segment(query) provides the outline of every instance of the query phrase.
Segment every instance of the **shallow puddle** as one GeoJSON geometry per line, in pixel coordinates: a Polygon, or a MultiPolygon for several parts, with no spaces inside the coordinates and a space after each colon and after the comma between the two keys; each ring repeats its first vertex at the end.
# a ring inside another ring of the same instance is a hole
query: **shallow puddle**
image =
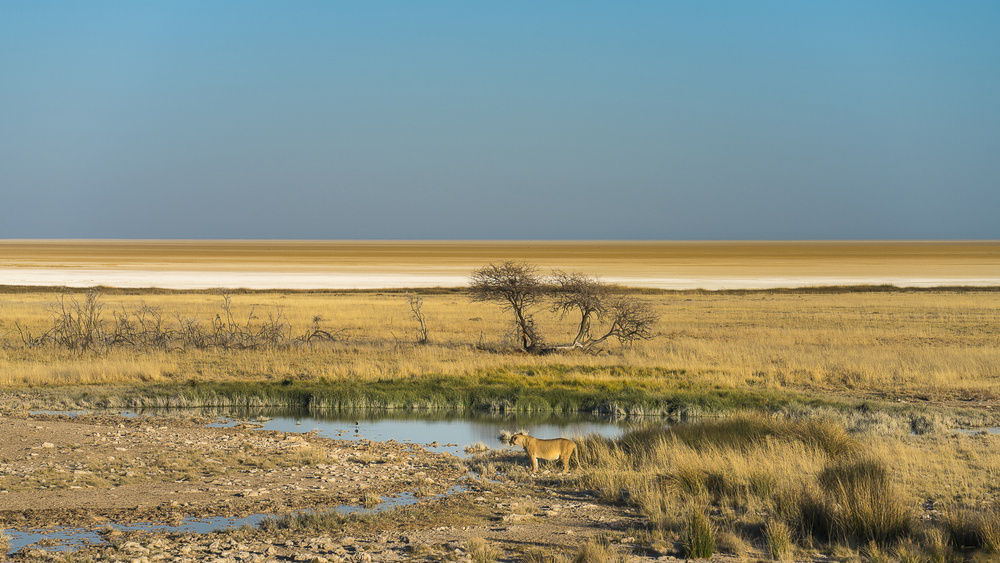
{"type": "Polygon", "coordinates": [[[984,433],[991,434],[1000,434],[1000,427],[983,427],[979,428],[961,430],[968,434],[972,434],[972,435],[984,433]]]}
{"type": "MultiPolygon", "coordinates": [[[[49,550],[63,551],[80,548],[90,544],[100,544],[105,542],[95,529],[78,527],[52,527],[54,528],[27,530],[8,530],[4,532],[8,537],[8,555],[28,546],[34,546],[49,550]]],[[[186,518],[180,525],[141,523],[126,525],[112,523],[102,526],[103,530],[110,529],[124,532],[137,531],[176,533],[207,533],[245,526],[256,526],[266,519],[275,517],[275,514],[254,514],[241,518],[218,517],[210,518],[186,518]]],[[[386,498],[381,504],[370,508],[354,505],[341,505],[331,508],[340,514],[367,513],[375,513],[416,503],[419,499],[409,492],[386,498]]],[[[465,490],[460,486],[454,486],[443,494],[422,498],[428,500],[450,495],[465,490]]]]}

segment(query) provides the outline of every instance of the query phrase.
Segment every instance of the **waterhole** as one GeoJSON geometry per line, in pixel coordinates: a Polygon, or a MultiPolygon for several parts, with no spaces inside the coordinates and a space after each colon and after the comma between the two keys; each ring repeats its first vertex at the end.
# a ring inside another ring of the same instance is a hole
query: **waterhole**
{"type": "MultiPolygon", "coordinates": [[[[33,413],[74,416],[90,413],[115,414],[125,417],[160,416],[203,416],[217,419],[210,426],[232,426],[250,421],[261,429],[293,433],[315,432],[328,438],[346,440],[394,441],[421,445],[431,451],[450,453],[460,457],[469,456],[466,450],[481,444],[493,449],[511,447],[498,440],[501,432],[523,431],[540,438],[570,437],[596,434],[611,438],[619,436],[631,422],[590,415],[471,414],[465,415],[434,413],[392,412],[311,411],[276,408],[255,409],[217,408],[195,409],[148,409],[110,413],[97,411],[37,411],[33,413]]],[[[29,546],[43,547],[48,550],[70,550],[89,544],[104,543],[98,529],[78,527],[55,527],[35,530],[5,530],[8,539],[8,554],[29,546]]],[[[101,528],[122,531],[154,531],[180,533],[207,533],[228,528],[256,525],[275,514],[255,514],[242,518],[215,517],[211,518],[188,518],[178,525],[151,523],[128,524],[108,523],[101,528]]],[[[373,509],[350,505],[330,507],[340,513],[375,512],[415,503],[420,500],[409,492],[386,499],[373,509]]],[[[444,496],[460,491],[462,487],[452,487],[444,496]]]]}

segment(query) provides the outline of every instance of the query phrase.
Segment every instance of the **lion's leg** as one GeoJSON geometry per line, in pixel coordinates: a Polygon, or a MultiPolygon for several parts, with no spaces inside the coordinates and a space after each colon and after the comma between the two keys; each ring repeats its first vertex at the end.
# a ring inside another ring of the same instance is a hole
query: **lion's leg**
{"type": "Polygon", "coordinates": [[[533,456],[531,456],[532,467],[532,471],[533,473],[538,471],[538,458],[533,456]]]}

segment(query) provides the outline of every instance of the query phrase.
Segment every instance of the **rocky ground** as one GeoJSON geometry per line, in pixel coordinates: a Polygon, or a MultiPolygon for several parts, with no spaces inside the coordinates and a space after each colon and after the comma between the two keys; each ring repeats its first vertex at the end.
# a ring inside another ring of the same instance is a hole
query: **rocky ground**
{"type": "Polygon", "coordinates": [[[634,531],[642,525],[626,508],[604,504],[591,495],[561,485],[564,477],[550,472],[531,476],[511,453],[495,459],[518,470],[486,476],[470,472],[463,461],[449,454],[431,453],[414,444],[335,440],[314,435],[256,431],[251,423],[227,428],[205,427],[209,420],[194,418],[123,418],[94,415],[77,417],[16,415],[0,418],[0,528],[10,531],[75,525],[97,530],[103,542],[66,551],[44,540],[7,556],[12,560],[95,561],[277,561],[520,560],[527,556],[572,555],[591,537],[613,552],[640,558],[634,531]],[[155,531],[121,531],[108,525],[142,522],[180,525],[186,518],[291,513],[301,516],[272,519],[262,524],[204,534],[155,531]],[[349,515],[328,511],[341,505],[389,506],[402,492],[416,501],[406,506],[349,515]]]}

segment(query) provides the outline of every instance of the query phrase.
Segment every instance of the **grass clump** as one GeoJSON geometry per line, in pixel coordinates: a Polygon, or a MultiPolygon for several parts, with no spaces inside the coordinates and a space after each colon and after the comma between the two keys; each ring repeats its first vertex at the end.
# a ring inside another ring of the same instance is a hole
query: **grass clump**
{"type": "Polygon", "coordinates": [[[931,528],[925,532],[923,540],[924,551],[928,563],[951,563],[954,558],[954,552],[944,531],[939,528],[931,528]]]}
{"type": "Polygon", "coordinates": [[[471,559],[476,563],[495,563],[503,554],[501,550],[491,545],[482,538],[473,538],[466,542],[465,547],[471,559]]]}
{"type": "Polygon", "coordinates": [[[716,542],[713,527],[708,517],[701,510],[693,510],[689,519],[683,546],[684,554],[686,558],[698,559],[706,559],[711,557],[715,551],[716,547],[716,542]]]}
{"type": "Polygon", "coordinates": [[[899,543],[894,550],[895,560],[899,563],[925,563],[929,560],[925,555],[920,547],[910,538],[899,543]]]}
{"type": "Polygon", "coordinates": [[[867,560],[871,563],[894,563],[893,558],[883,549],[880,546],[877,542],[871,541],[864,550],[867,560]]]}
{"type": "Polygon", "coordinates": [[[361,503],[363,507],[368,508],[373,508],[379,506],[382,502],[382,498],[376,493],[368,491],[370,492],[365,492],[361,499],[361,503]]]}
{"type": "Polygon", "coordinates": [[[789,559],[793,549],[794,541],[791,529],[781,520],[773,519],[767,522],[764,533],[768,555],[774,560],[785,561],[789,559]]]}
{"type": "Polygon", "coordinates": [[[717,532],[717,546],[721,552],[735,556],[741,559],[745,558],[749,552],[753,549],[752,545],[740,534],[730,530],[723,529],[717,532]]]}
{"type": "Polygon", "coordinates": [[[325,510],[323,511],[302,511],[263,519],[258,525],[261,530],[271,533],[283,530],[295,531],[300,530],[316,530],[335,529],[341,527],[348,518],[334,510],[325,510]]]}
{"type": "Polygon", "coordinates": [[[523,563],[557,563],[564,562],[566,559],[559,555],[554,555],[537,548],[530,550],[521,557],[520,562],[523,563]]]}
{"type": "Polygon", "coordinates": [[[474,454],[483,453],[489,451],[491,448],[481,441],[479,441],[464,448],[464,452],[467,454],[474,454]]]}
{"type": "Polygon", "coordinates": [[[992,553],[1000,553],[1000,505],[995,504],[978,509],[958,508],[949,510],[943,519],[943,525],[944,533],[950,546],[961,551],[981,550],[992,553]]]}
{"type": "Polygon", "coordinates": [[[572,563],[621,563],[623,559],[609,544],[592,539],[583,544],[571,559],[572,563]]]}
{"type": "Polygon", "coordinates": [[[817,479],[828,496],[827,508],[833,511],[832,517],[834,534],[848,538],[854,542],[863,544],[873,542],[881,544],[892,543],[910,533],[913,528],[913,518],[911,512],[890,481],[888,471],[883,462],[867,459],[836,462],[824,469],[817,479]]]}

